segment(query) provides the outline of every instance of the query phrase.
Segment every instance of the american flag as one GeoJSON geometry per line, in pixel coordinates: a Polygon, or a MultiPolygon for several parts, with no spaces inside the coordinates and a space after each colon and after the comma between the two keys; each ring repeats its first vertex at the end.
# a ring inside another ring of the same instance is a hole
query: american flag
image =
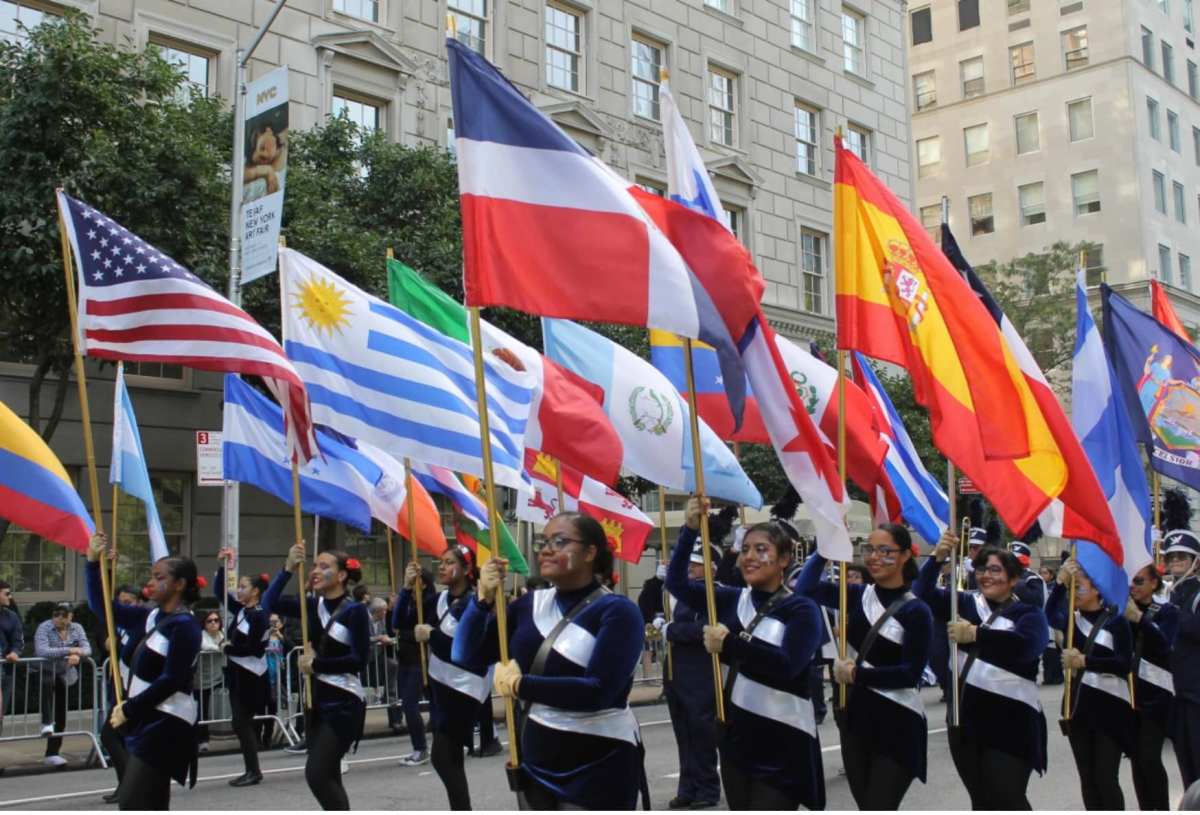
{"type": "Polygon", "coordinates": [[[97,210],[59,191],[58,204],[76,263],[79,289],[79,328],[86,355],[113,360],[175,363],[199,369],[260,376],[285,411],[289,445],[305,462],[317,452],[305,386],[277,340],[256,321],[177,262],[97,210]]]}

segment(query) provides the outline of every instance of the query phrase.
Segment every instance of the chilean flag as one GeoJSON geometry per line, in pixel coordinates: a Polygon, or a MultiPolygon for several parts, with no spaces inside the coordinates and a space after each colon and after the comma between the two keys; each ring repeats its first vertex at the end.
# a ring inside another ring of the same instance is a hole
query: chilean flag
{"type": "MultiPolygon", "coordinates": [[[[464,248],[464,287],[468,306],[505,306],[541,316],[640,325],[704,341],[718,350],[724,385],[735,420],[740,423],[744,404],[746,375],[734,341],[711,296],[672,244],[639,205],[631,185],[573,141],[486,60],[454,39],[446,40],[455,129],[464,248]]],[[[757,304],[763,288],[761,276],[745,282],[757,304]]]]}

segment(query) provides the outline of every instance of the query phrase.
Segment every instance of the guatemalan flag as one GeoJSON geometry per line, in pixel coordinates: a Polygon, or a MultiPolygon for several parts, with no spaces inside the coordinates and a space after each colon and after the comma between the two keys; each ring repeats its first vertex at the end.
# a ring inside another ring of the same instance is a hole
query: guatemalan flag
{"type": "Polygon", "coordinates": [[[110,473],[110,483],[117,485],[127,494],[137,497],[145,504],[145,512],[150,548],[150,563],[170,555],[166,542],[149,477],[147,464],[135,416],[124,378],[123,363],[118,363],[114,400],[113,440],[110,473]]]}
{"type": "Polygon", "coordinates": [[[1094,543],[1082,540],[1076,541],[1077,559],[1107,601],[1123,609],[1127,597],[1130,578],[1152,561],[1150,498],[1139,450],[1125,402],[1120,396],[1120,386],[1088,307],[1084,271],[1079,271],[1076,289],[1077,333],[1072,370],[1072,424],[1095,471],[1115,521],[1124,550],[1124,568],[1094,543]]]}
{"type": "Polygon", "coordinates": [[[622,178],[572,140],[487,61],[454,39],[447,40],[463,225],[465,294],[468,306],[506,306],[542,316],[648,326],[704,341],[718,350],[726,393],[735,419],[740,423],[747,381],[733,337],[717,306],[731,294],[757,304],[763,285],[760,278],[729,279],[721,292],[700,281],[662,230],[638,204],[639,189],[622,178]]]}

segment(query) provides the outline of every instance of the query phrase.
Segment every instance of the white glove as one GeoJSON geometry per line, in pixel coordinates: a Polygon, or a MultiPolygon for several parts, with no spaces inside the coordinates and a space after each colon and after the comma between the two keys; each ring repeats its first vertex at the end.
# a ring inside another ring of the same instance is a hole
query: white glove
{"type": "Polygon", "coordinates": [[[651,624],[655,630],[661,633],[666,625],[665,617],[661,614],[657,614],[651,623],[651,624]]]}

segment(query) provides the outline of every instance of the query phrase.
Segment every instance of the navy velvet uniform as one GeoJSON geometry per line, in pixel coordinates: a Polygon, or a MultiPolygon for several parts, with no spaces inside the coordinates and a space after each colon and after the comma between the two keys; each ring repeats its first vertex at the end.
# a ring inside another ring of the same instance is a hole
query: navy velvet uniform
{"type": "MultiPolygon", "coordinates": [[[[133,628],[123,625],[119,619],[114,618],[114,627],[118,643],[118,664],[123,686],[128,687],[130,676],[129,663],[146,630],[153,628],[153,621],[148,623],[142,622],[133,628]]],[[[105,613],[105,600],[100,579],[98,562],[88,561],[86,565],[86,589],[89,609],[103,620],[105,613]]],[[[115,701],[112,683],[111,669],[105,671],[108,687],[110,708],[115,701]]],[[[157,615],[157,609],[147,609],[151,615],[157,615]]],[[[114,607],[124,607],[112,601],[114,607]]]]}
{"type": "MultiPolygon", "coordinates": [[[[361,737],[365,714],[365,696],[360,677],[366,666],[370,645],[370,627],[366,607],[345,594],[333,600],[306,595],[310,639],[317,655],[313,661],[313,701],[316,720],[333,728],[345,752],[361,737]],[[350,604],[344,611],[338,614],[343,604],[350,604]]],[[[281,596],[291,577],[291,572],[283,570],[273,579],[262,601],[264,613],[298,618],[300,614],[300,599],[294,596],[281,596]]]]}
{"type": "Polygon", "coordinates": [[[217,570],[213,583],[214,595],[219,601],[224,594],[228,611],[232,616],[227,633],[227,645],[223,650],[230,668],[229,673],[231,690],[248,710],[256,713],[264,708],[269,687],[266,676],[267,667],[265,653],[269,634],[268,625],[270,615],[260,607],[245,607],[232,595],[222,591],[225,579],[224,567],[217,570]]]}
{"type": "MultiPolygon", "coordinates": [[[[469,588],[462,596],[452,598],[447,590],[437,592],[423,591],[424,621],[433,627],[429,641],[428,671],[431,689],[430,727],[433,731],[446,734],[464,746],[472,746],[474,726],[482,703],[490,697],[494,665],[461,665],[454,662],[451,654],[455,632],[470,600],[471,592],[469,588]]],[[[397,629],[411,629],[417,622],[415,598],[410,590],[405,588],[400,593],[393,611],[393,626],[397,629]]]]}
{"type": "MultiPolygon", "coordinates": [[[[917,689],[928,661],[932,635],[932,616],[924,601],[915,596],[904,604],[881,628],[868,654],[858,653],[868,632],[891,604],[905,594],[906,588],[885,589],[875,585],[847,585],[849,622],[846,641],[856,654],[855,682],[848,701],[846,723],[855,733],[857,743],[871,745],[924,782],[926,777],[927,727],[924,707],[917,689]]],[[[827,560],[815,554],[806,564],[797,583],[797,591],[832,609],[839,609],[839,585],[822,579],[827,560]]]]}
{"type": "Polygon", "coordinates": [[[1171,671],[1175,693],[1175,705],[1171,733],[1183,783],[1185,789],[1200,778],[1200,578],[1192,576],[1174,584],[1170,600],[1179,611],[1179,625],[1170,660],[1171,671]]]}
{"type": "MultiPolygon", "coordinates": [[[[599,584],[594,582],[583,588],[565,593],[553,588],[531,591],[508,605],[509,649],[524,675],[519,684],[519,700],[529,704],[528,716],[521,726],[522,767],[528,782],[536,784],[560,800],[589,809],[634,809],[643,772],[639,725],[627,701],[644,643],[644,626],[639,608],[624,596],[608,593],[595,600],[567,625],[555,641],[540,676],[528,673],[544,639],[570,609],[590,595],[599,584]]],[[[458,665],[491,664],[500,658],[494,610],[472,594],[455,632],[451,658],[458,665]]]]}
{"type": "Polygon", "coordinates": [[[1014,593],[1022,603],[1041,609],[1045,607],[1047,598],[1045,581],[1036,573],[1026,567],[1019,578],[1014,593]]]}
{"type": "MultiPolygon", "coordinates": [[[[194,616],[184,607],[165,617],[156,609],[123,605],[113,602],[112,609],[115,621],[130,632],[145,632],[145,646],[130,653],[137,658],[130,666],[130,678],[123,710],[127,723],[124,728],[126,750],[134,757],[185,785],[197,754],[196,725],[198,718],[198,705],[192,694],[192,681],[200,649],[201,629],[194,616]]],[[[86,569],[89,597],[103,597],[98,562],[89,561],[86,569]]]]}
{"type": "MultiPolygon", "coordinates": [[[[959,646],[960,672],[970,655],[976,656],[962,681],[960,724],[965,736],[987,749],[996,750],[1017,757],[1042,775],[1047,768],[1047,726],[1036,683],[1040,659],[1049,641],[1049,628],[1043,610],[1019,600],[1004,607],[993,617],[999,606],[990,602],[978,591],[958,592],[959,617],[977,626],[976,642],[959,646]]],[[[934,616],[942,623],[950,620],[950,590],[936,587],[936,577],[943,565],[930,558],[923,566],[917,585],[934,616]]]]}
{"type": "Polygon", "coordinates": [[[1171,672],[1171,656],[1180,622],[1180,609],[1168,602],[1153,602],[1145,606],[1138,606],[1144,614],[1138,623],[1132,624],[1134,643],[1135,700],[1137,715],[1151,718],[1165,731],[1169,725],[1174,701],[1174,684],[1171,672]]]}
{"type": "MultiPolygon", "coordinates": [[[[722,762],[733,763],[750,776],[780,790],[810,809],[825,809],[825,790],[821,754],[810,690],[809,672],[825,634],[820,610],[811,599],[791,593],[775,605],[746,639],[740,635],[772,595],[766,591],[715,586],[718,621],[729,629],[720,656],[722,662],[738,661],[738,673],[731,687],[726,687],[726,725],[721,732],[720,753],[722,762]]],[[[687,574],[691,553],[698,532],[684,526],[668,568],[666,584],[670,592],[692,607],[705,608],[706,594],[703,581],[689,581],[687,574]]]]}

